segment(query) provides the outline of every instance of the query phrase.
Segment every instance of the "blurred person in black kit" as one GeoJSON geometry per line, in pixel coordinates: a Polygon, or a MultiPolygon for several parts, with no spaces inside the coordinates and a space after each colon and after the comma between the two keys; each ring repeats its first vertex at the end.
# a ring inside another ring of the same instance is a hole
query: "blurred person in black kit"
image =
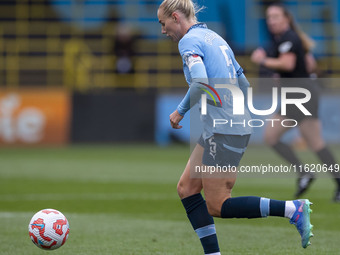
{"type": "Polygon", "coordinates": [[[122,23],[117,25],[117,31],[115,39],[113,51],[116,56],[115,66],[116,68],[116,73],[121,74],[130,74],[134,73],[134,65],[133,58],[135,54],[135,49],[136,37],[131,28],[127,25],[122,23]]]}
{"type": "MultiPolygon", "coordinates": [[[[301,87],[309,90],[311,94],[311,99],[303,106],[313,115],[309,116],[304,115],[295,105],[287,105],[287,118],[296,120],[301,134],[310,149],[317,154],[322,163],[326,165],[328,170],[332,175],[336,182],[337,188],[333,200],[340,203],[340,173],[335,171],[337,165],[333,155],[327,147],[321,135],[321,123],[318,117],[319,91],[314,81],[308,77],[316,70],[316,62],[313,56],[310,52],[314,45],[313,41],[303,32],[297,26],[293,17],[283,5],[279,4],[271,4],[266,11],[266,20],[269,31],[272,37],[272,41],[270,45],[267,49],[259,48],[254,51],[251,56],[251,61],[261,66],[261,70],[270,70],[271,77],[278,78],[284,78],[279,80],[281,87],[301,87]],[[292,79],[294,78],[306,78],[304,79],[292,79]]],[[[270,146],[281,156],[290,163],[295,166],[299,173],[297,184],[297,191],[295,196],[299,197],[309,188],[315,177],[302,163],[289,145],[284,143],[280,140],[282,136],[289,128],[273,124],[266,127],[264,138],[265,142],[270,146]]],[[[274,119],[282,120],[286,118],[279,112],[275,114],[274,119]]],[[[295,98],[300,98],[301,94],[290,93],[286,97],[295,98]]]]}

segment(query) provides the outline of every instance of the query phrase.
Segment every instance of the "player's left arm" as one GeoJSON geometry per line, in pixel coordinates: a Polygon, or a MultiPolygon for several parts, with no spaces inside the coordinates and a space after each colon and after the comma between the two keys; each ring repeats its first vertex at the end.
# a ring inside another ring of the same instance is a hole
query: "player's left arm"
{"type": "Polygon", "coordinates": [[[238,83],[241,90],[245,98],[246,100],[248,96],[248,87],[250,87],[250,84],[245,75],[243,73],[239,75],[238,79],[238,83]]]}

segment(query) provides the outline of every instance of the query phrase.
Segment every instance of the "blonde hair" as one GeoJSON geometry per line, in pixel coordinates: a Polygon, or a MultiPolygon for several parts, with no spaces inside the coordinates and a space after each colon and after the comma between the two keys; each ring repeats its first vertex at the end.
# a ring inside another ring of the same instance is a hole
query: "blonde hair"
{"type": "Polygon", "coordinates": [[[279,3],[270,4],[268,8],[273,7],[277,7],[282,9],[284,16],[288,18],[289,22],[290,28],[297,33],[299,37],[302,42],[303,47],[306,52],[310,52],[315,46],[315,41],[311,38],[304,32],[301,29],[297,24],[293,16],[286,7],[279,3]]]}
{"type": "Polygon", "coordinates": [[[197,22],[197,19],[196,14],[205,8],[203,7],[199,7],[191,0],[164,0],[159,7],[159,9],[162,9],[164,14],[166,17],[170,17],[174,11],[179,11],[184,14],[187,19],[191,19],[197,22]]]}

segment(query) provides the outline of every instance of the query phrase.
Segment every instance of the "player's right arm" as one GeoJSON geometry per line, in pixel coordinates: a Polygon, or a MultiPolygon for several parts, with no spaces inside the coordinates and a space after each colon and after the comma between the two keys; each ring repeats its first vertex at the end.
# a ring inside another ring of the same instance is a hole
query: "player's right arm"
{"type": "Polygon", "coordinates": [[[178,124],[183,118],[186,112],[189,111],[192,106],[199,102],[201,95],[201,88],[205,88],[202,84],[197,81],[203,78],[207,79],[207,75],[205,67],[202,60],[200,56],[195,56],[195,58],[201,59],[194,64],[195,65],[190,66],[189,70],[191,78],[191,83],[189,88],[185,96],[174,112],[170,116],[170,122],[172,127],[176,129],[183,128],[178,124]]]}
{"type": "Polygon", "coordinates": [[[197,55],[193,56],[187,56],[187,61],[189,65],[189,71],[191,79],[190,87],[187,92],[185,96],[179,105],[178,104],[177,111],[183,116],[184,116],[186,112],[200,100],[201,94],[201,88],[205,87],[200,83],[198,81],[203,79],[207,79],[207,73],[203,61],[201,57],[197,55]],[[189,59],[194,58],[194,61],[189,59]],[[189,62],[192,61],[192,63],[189,62]]]}

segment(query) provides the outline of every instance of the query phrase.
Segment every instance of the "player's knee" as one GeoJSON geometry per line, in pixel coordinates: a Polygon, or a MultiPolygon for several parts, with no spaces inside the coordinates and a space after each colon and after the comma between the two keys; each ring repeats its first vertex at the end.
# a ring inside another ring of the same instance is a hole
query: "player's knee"
{"type": "Polygon", "coordinates": [[[210,199],[206,200],[207,208],[210,215],[214,217],[220,217],[221,215],[221,208],[220,203],[217,202],[213,200],[208,200],[210,199]]]}
{"type": "Polygon", "coordinates": [[[177,192],[180,198],[183,199],[185,196],[185,190],[184,185],[181,180],[180,180],[177,185],[177,192]]]}
{"type": "Polygon", "coordinates": [[[269,132],[265,132],[264,136],[264,140],[265,144],[269,146],[273,146],[279,141],[278,137],[277,137],[273,134],[269,132]]]}
{"type": "Polygon", "coordinates": [[[316,153],[324,148],[325,148],[326,145],[322,138],[318,139],[315,139],[317,140],[311,142],[307,141],[308,145],[312,151],[316,153]]]}

